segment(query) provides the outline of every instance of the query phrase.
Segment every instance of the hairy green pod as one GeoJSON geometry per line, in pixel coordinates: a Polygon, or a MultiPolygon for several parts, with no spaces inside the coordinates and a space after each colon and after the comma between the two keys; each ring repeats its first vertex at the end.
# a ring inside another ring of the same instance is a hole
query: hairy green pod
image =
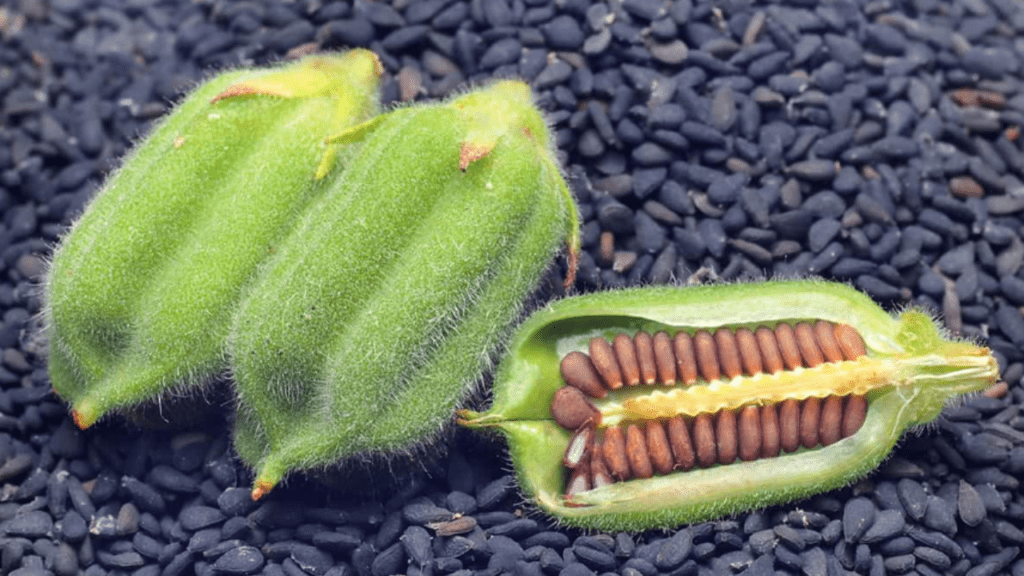
{"type": "Polygon", "coordinates": [[[268,258],[305,208],[322,194],[340,170],[331,168],[346,153],[343,147],[325,144],[325,137],[370,118],[378,107],[377,86],[382,67],[374,54],[363,49],[339,55],[316,55],[269,70],[235,70],[218,75],[192,92],[137,148],[101,190],[56,249],[45,282],[45,312],[50,351],[49,371],[55,391],[71,404],[76,423],[84,429],[109,411],[128,407],[174,387],[202,384],[227,370],[225,347],[231,317],[245,284],[250,282],[259,264],[268,258]]]}
{"type": "Polygon", "coordinates": [[[335,142],[360,142],[359,153],[281,247],[243,301],[234,320],[229,346],[238,398],[235,444],[240,457],[258,469],[252,496],[260,498],[292,470],[320,467],[349,456],[411,449],[435,435],[450,419],[453,408],[489,364],[501,334],[507,330],[565,238],[574,252],[578,244],[578,224],[575,206],[550,147],[547,130],[525,83],[502,82],[443,104],[400,108],[332,138],[335,142]]]}
{"type": "Polygon", "coordinates": [[[931,316],[911,309],[892,317],[864,295],[845,285],[814,281],[779,282],[682,288],[651,287],[599,293],[563,299],[534,314],[518,330],[495,378],[493,407],[486,412],[461,411],[459,423],[472,427],[495,427],[506,435],[521,486],[540,508],[569,525],[609,530],[665,528],[783,502],[847,485],[878,466],[908,427],[932,421],[950,398],[989,386],[999,377],[996,362],[987,349],[969,343],[946,339],[931,316]],[[744,375],[689,386],[624,386],[592,401],[599,413],[597,428],[675,414],[690,416],[723,407],[734,410],[779,401],[780,394],[793,399],[825,398],[844,386],[867,399],[866,417],[856,433],[825,447],[803,448],[781,455],[627,480],[567,494],[567,473],[562,460],[573,433],[554,422],[551,402],[563,384],[559,361],[572,351],[585,352],[592,337],[610,339],[618,333],[689,333],[720,328],[731,330],[819,320],[850,326],[862,337],[866,355],[857,361],[844,361],[772,374],[744,375]]]}

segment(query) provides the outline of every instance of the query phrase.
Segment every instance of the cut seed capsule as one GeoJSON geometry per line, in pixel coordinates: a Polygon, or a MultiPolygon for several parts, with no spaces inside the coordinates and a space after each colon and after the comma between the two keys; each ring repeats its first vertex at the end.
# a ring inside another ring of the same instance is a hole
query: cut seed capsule
{"type": "Polygon", "coordinates": [[[933,420],[950,397],[987,387],[998,378],[997,364],[986,348],[943,338],[933,319],[913,309],[892,317],[862,294],[844,285],[807,281],[688,288],[645,288],[567,298],[534,315],[520,328],[495,378],[495,404],[488,413],[461,412],[460,422],[469,426],[494,426],[506,433],[523,488],[543,509],[569,524],[606,530],[668,527],[798,498],[845,485],[878,466],[907,427],[933,420]],[[575,440],[590,456],[573,454],[574,461],[590,463],[587,473],[562,466],[568,443],[580,430],[552,421],[550,414],[562,411],[564,357],[611,348],[624,384],[616,389],[595,371],[572,382],[573,397],[587,406],[579,412],[596,415],[586,424],[592,443],[575,440]]]}

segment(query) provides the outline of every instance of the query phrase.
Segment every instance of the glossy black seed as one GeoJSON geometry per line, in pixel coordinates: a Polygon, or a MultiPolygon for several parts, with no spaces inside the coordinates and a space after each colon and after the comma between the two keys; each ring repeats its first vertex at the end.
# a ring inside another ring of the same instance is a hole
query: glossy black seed
{"type": "Polygon", "coordinates": [[[183,509],[179,515],[179,519],[184,529],[189,531],[193,531],[208,527],[223,521],[226,517],[218,509],[205,506],[191,506],[183,509]]]}
{"type": "Polygon", "coordinates": [[[251,546],[242,546],[227,552],[218,558],[212,565],[214,571],[225,574],[239,574],[244,575],[256,573],[262,568],[264,561],[263,555],[258,549],[251,546]]]}
{"type": "Polygon", "coordinates": [[[14,516],[6,525],[6,534],[13,536],[20,536],[28,538],[36,538],[45,537],[49,535],[53,528],[53,521],[48,513],[41,511],[28,511],[14,516]]]}
{"type": "Polygon", "coordinates": [[[477,500],[478,504],[481,509],[487,509],[496,505],[506,498],[512,491],[514,486],[514,482],[512,476],[504,476],[493,481],[482,488],[477,495],[477,500]]]}
{"type": "Polygon", "coordinates": [[[860,539],[861,542],[869,544],[881,542],[902,533],[906,524],[903,514],[897,510],[887,509],[877,513],[873,523],[860,539]]]}
{"type": "Polygon", "coordinates": [[[959,516],[964,523],[969,526],[975,526],[981,523],[986,517],[986,510],[978,493],[973,486],[962,480],[959,485],[958,506],[959,516]]]}
{"type": "Polygon", "coordinates": [[[1010,339],[1018,347],[1024,346],[1024,316],[1022,316],[1020,309],[1001,303],[996,309],[995,318],[1002,333],[1010,339]]]}
{"type": "Polygon", "coordinates": [[[542,31],[549,47],[558,50],[575,50],[582,46],[584,39],[584,34],[577,21],[573,18],[569,16],[558,16],[546,24],[541,26],[542,31]]]}
{"type": "Polygon", "coordinates": [[[78,543],[88,534],[88,525],[81,515],[76,510],[69,511],[55,523],[54,527],[58,536],[65,541],[73,543],[78,543]]]}
{"type": "Polygon", "coordinates": [[[163,497],[155,490],[150,486],[132,477],[127,476],[122,478],[121,485],[131,496],[134,503],[142,510],[158,514],[162,513],[165,507],[165,503],[163,497]]]}
{"type": "Polygon", "coordinates": [[[947,500],[936,496],[929,496],[928,501],[928,507],[923,522],[926,526],[949,536],[955,534],[957,530],[956,517],[956,506],[947,500]]]}
{"type": "Polygon", "coordinates": [[[921,484],[913,480],[906,478],[902,478],[897,484],[897,491],[904,508],[909,516],[915,520],[920,520],[924,517],[927,507],[927,494],[921,484]]]}
{"type": "Polygon", "coordinates": [[[658,548],[653,562],[660,570],[670,570],[682,564],[687,558],[693,550],[693,537],[691,532],[687,530],[681,530],[672,537],[664,540],[658,548]]]}

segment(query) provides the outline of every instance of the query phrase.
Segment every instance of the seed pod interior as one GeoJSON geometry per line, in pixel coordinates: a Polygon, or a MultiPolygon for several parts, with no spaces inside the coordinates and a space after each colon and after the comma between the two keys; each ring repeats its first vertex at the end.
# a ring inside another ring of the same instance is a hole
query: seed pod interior
{"type": "Polygon", "coordinates": [[[912,309],[892,317],[865,296],[845,285],[808,281],[685,288],[646,288],[594,294],[559,301],[534,315],[521,327],[496,377],[494,406],[486,413],[462,412],[461,421],[469,426],[496,426],[507,435],[521,484],[543,509],[569,524],[605,529],[640,529],[671,526],[789,500],[845,485],[877,466],[907,427],[932,420],[950,397],[982,388],[997,379],[996,363],[986,349],[968,343],[946,340],[930,316],[912,309]],[[591,342],[597,337],[621,348],[626,338],[633,339],[637,356],[651,355],[657,374],[654,383],[610,388],[601,371],[610,372],[611,357],[592,362],[604,388],[596,395],[583,383],[586,406],[555,411],[583,415],[558,424],[551,414],[556,392],[578,377],[563,378],[562,359],[571,353],[603,355],[606,347],[591,342]],[[751,376],[752,353],[745,359],[740,343],[761,352],[762,372],[751,376]],[[759,343],[764,337],[778,343],[778,361],[759,343]],[[713,362],[702,360],[725,348],[736,351],[713,362]],[[581,438],[597,448],[566,451],[581,438]],[[665,358],[677,360],[674,377],[665,358]],[[682,377],[690,366],[696,377],[682,377]],[[667,352],[667,340],[677,345],[667,352]]]}

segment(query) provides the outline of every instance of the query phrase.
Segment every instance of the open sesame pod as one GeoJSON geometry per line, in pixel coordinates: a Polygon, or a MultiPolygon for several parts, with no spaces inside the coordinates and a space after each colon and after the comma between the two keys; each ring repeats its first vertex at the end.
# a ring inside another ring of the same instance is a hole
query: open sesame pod
{"type": "Polygon", "coordinates": [[[318,468],[348,457],[411,451],[434,437],[449,420],[456,404],[479,378],[527,297],[567,237],[572,251],[579,245],[576,208],[549,146],[547,130],[525,83],[502,82],[447,103],[400,108],[339,135],[331,141],[360,143],[360,152],[277,252],[238,309],[229,343],[238,400],[235,445],[240,457],[257,469],[252,497],[260,498],[292,470],[318,468]]]}
{"type": "Polygon", "coordinates": [[[506,434],[521,486],[539,507],[569,525],[608,530],[666,528],[796,499],[849,484],[878,466],[907,428],[936,418],[949,398],[987,387],[999,377],[996,362],[986,348],[945,338],[936,322],[926,313],[910,309],[892,317],[864,295],[845,285],[816,281],[782,281],[688,288],[652,287],[598,293],[561,300],[534,314],[518,330],[495,378],[493,407],[487,412],[460,411],[459,423],[472,427],[494,427],[506,434]]]}
{"type": "Polygon", "coordinates": [[[376,55],[364,49],[341,54],[312,56],[271,69],[238,69],[215,76],[186,97],[152,132],[111,177],[57,247],[45,281],[44,310],[49,347],[49,372],[55,391],[70,403],[75,421],[83,429],[112,410],[124,410],[173,388],[178,395],[227,371],[225,347],[231,316],[246,285],[307,207],[332,183],[350,151],[344,146],[325,144],[325,137],[373,116],[378,107],[378,80],[382,70],[376,55]]]}

